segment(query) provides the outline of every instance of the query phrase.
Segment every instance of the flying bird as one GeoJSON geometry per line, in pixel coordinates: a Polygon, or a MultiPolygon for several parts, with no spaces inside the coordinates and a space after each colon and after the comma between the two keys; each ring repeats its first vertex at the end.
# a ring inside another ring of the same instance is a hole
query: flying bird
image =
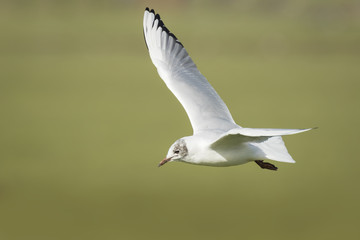
{"type": "Polygon", "coordinates": [[[295,134],[307,131],[311,129],[281,129],[245,128],[237,125],[233,119],[226,105],[204,76],[200,72],[185,49],[183,45],[169,29],[165,27],[164,23],[158,14],[152,9],[146,8],[144,13],[143,24],[144,37],[151,59],[163,81],[180,102],[184,108],[190,120],[193,130],[193,135],[183,137],[175,141],[169,149],[166,158],[159,163],[159,167],[168,162],[175,161],[201,165],[221,167],[238,165],[250,162],[254,162],[263,169],[277,170],[277,166],[265,161],[270,160],[291,163],[295,162],[288,152],[281,136],[295,134]]]}

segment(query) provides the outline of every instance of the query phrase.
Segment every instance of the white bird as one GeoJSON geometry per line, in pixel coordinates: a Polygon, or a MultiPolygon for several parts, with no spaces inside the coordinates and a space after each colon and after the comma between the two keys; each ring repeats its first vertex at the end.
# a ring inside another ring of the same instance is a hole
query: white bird
{"type": "Polygon", "coordinates": [[[241,127],[235,123],[226,105],[217,93],[197,68],[182,44],[165,26],[159,15],[152,9],[146,8],[143,20],[143,28],[145,41],[152,61],[161,77],[167,86],[182,104],[190,120],[193,130],[193,135],[180,138],[172,144],[165,159],[160,162],[159,167],[170,161],[176,161],[209,166],[233,166],[255,161],[262,169],[278,170],[273,164],[263,161],[271,160],[291,163],[295,162],[287,151],[281,136],[304,132],[313,129],[279,129],[245,128],[241,127]]]}

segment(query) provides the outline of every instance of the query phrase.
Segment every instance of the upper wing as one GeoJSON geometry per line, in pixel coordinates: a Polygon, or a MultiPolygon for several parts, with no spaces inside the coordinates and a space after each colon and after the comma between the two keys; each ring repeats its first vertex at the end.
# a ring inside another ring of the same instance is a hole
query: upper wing
{"type": "Polygon", "coordinates": [[[183,46],[177,39],[164,25],[158,14],[155,15],[154,10],[145,9],[143,24],[144,32],[144,37],[153,63],[156,67],[161,78],[163,79],[167,86],[177,98],[183,106],[189,118],[193,128],[194,134],[209,129],[219,129],[225,131],[229,130],[237,126],[234,121],[226,105],[205,78],[199,71],[183,46]]]}
{"type": "Polygon", "coordinates": [[[263,128],[235,128],[237,129],[233,129],[226,133],[227,135],[232,134],[240,134],[246,136],[254,137],[267,136],[276,136],[291,135],[311,130],[314,128],[300,129],[281,129],[263,128]]]}
{"type": "Polygon", "coordinates": [[[235,128],[225,133],[212,143],[211,147],[215,147],[229,141],[231,141],[234,139],[238,139],[240,138],[246,141],[250,139],[254,139],[258,137],[258,139],[268,139],[268,137],[281,136],[286,135],[290,135],[308,131],[315,128],[301,129],[276,129],[256,128],[235,128]]]}
{"type": "Polygon", "coordinates": [[[291,156],[288,152],[284,143],[281,137],[283,135],[289,135],[303,132],[313,129],[276,129],[244,128],[237,128],[231,130],[220,136],[217,140],[212,143],[210,147],[221,154],[221,150],[222,151],[234,146],[239,147],[239,145],[245,143],[251,148],[255,158],[264,159],[269,159],[284,162],[295,162],[291,156]]]}

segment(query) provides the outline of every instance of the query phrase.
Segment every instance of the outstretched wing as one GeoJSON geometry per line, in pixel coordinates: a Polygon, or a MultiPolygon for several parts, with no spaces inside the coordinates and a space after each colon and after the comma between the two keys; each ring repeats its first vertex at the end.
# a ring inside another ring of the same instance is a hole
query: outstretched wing
{"type": "Polygon", "coordinates": [[[227,144],[229,142],[236,141],[240,141],[239,139],[241,139],[241,141],[253,141],[253,140],[257,139],[258,141],[262,139],[267,139],[270,137],[289,135],[295,134],[307,131],[314,129],[315,128],[301,129],[277,129],[257,128],[234,128],[220,136],[220,137],[211,144],[211,147],[216,147],[223,144],[227,144]]]}
{"type": "Polygon", "coordinates": [[[240,134],[246,136],[254,137],[265,136],[276,136],[291,135],[307,131],[314,129],[315,128],[299,129],[286,129],[268,128],[237,128],[229,131],[227,134],[240,134]]]}
{"type": "Polygon", "coordinates": [[[229,131],[221,136],[215,141],[211,144],[211,148],[221,154],[221,152],[230,148],[239,147],[243,144],[245,144],[247,148],[251,148],[253,155],[252,157],[258,158],[260,160],[268,159],[282,162],[286,162],[295,163],[291,156],[288,152],[284,143],[281,136],[294,134],[303,132],[313,129],[272,129],[250,128],[237,128],[229,131]]]}
{"type": "Polygon", "coordinates": [[[159,15],[155,14],[154,10],[150,10],[146,8],[143,21],[144,38],[149,51],[152,62],[155,65],[160,76],[168,87],[181,103],[187,113],[193,128],[194,134],[211,129],[216,129],[226,131],[231,129],[237,126],[234,121],[226,105],[206,79],[199,71],[182,44],[178,40],[165,26],[159,15]]]}

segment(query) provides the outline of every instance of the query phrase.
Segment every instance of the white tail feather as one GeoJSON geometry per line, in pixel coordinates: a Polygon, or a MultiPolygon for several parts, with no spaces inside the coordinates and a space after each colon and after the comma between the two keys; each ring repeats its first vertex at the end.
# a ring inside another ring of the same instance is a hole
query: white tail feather
{"type": "Polygon", "coordinates": [[[282,139],[283,138],[279,136],[269,137],[266,141],[260,142],[252,142],[248,144],[250,144],[257,147],[257,148],[261,150],[260,156],[261,155],[263,155],[260,160],[267,160],[265,159],[272,160],[281,162],[296,163],[288,152],[286,147],[282,139]]]}

